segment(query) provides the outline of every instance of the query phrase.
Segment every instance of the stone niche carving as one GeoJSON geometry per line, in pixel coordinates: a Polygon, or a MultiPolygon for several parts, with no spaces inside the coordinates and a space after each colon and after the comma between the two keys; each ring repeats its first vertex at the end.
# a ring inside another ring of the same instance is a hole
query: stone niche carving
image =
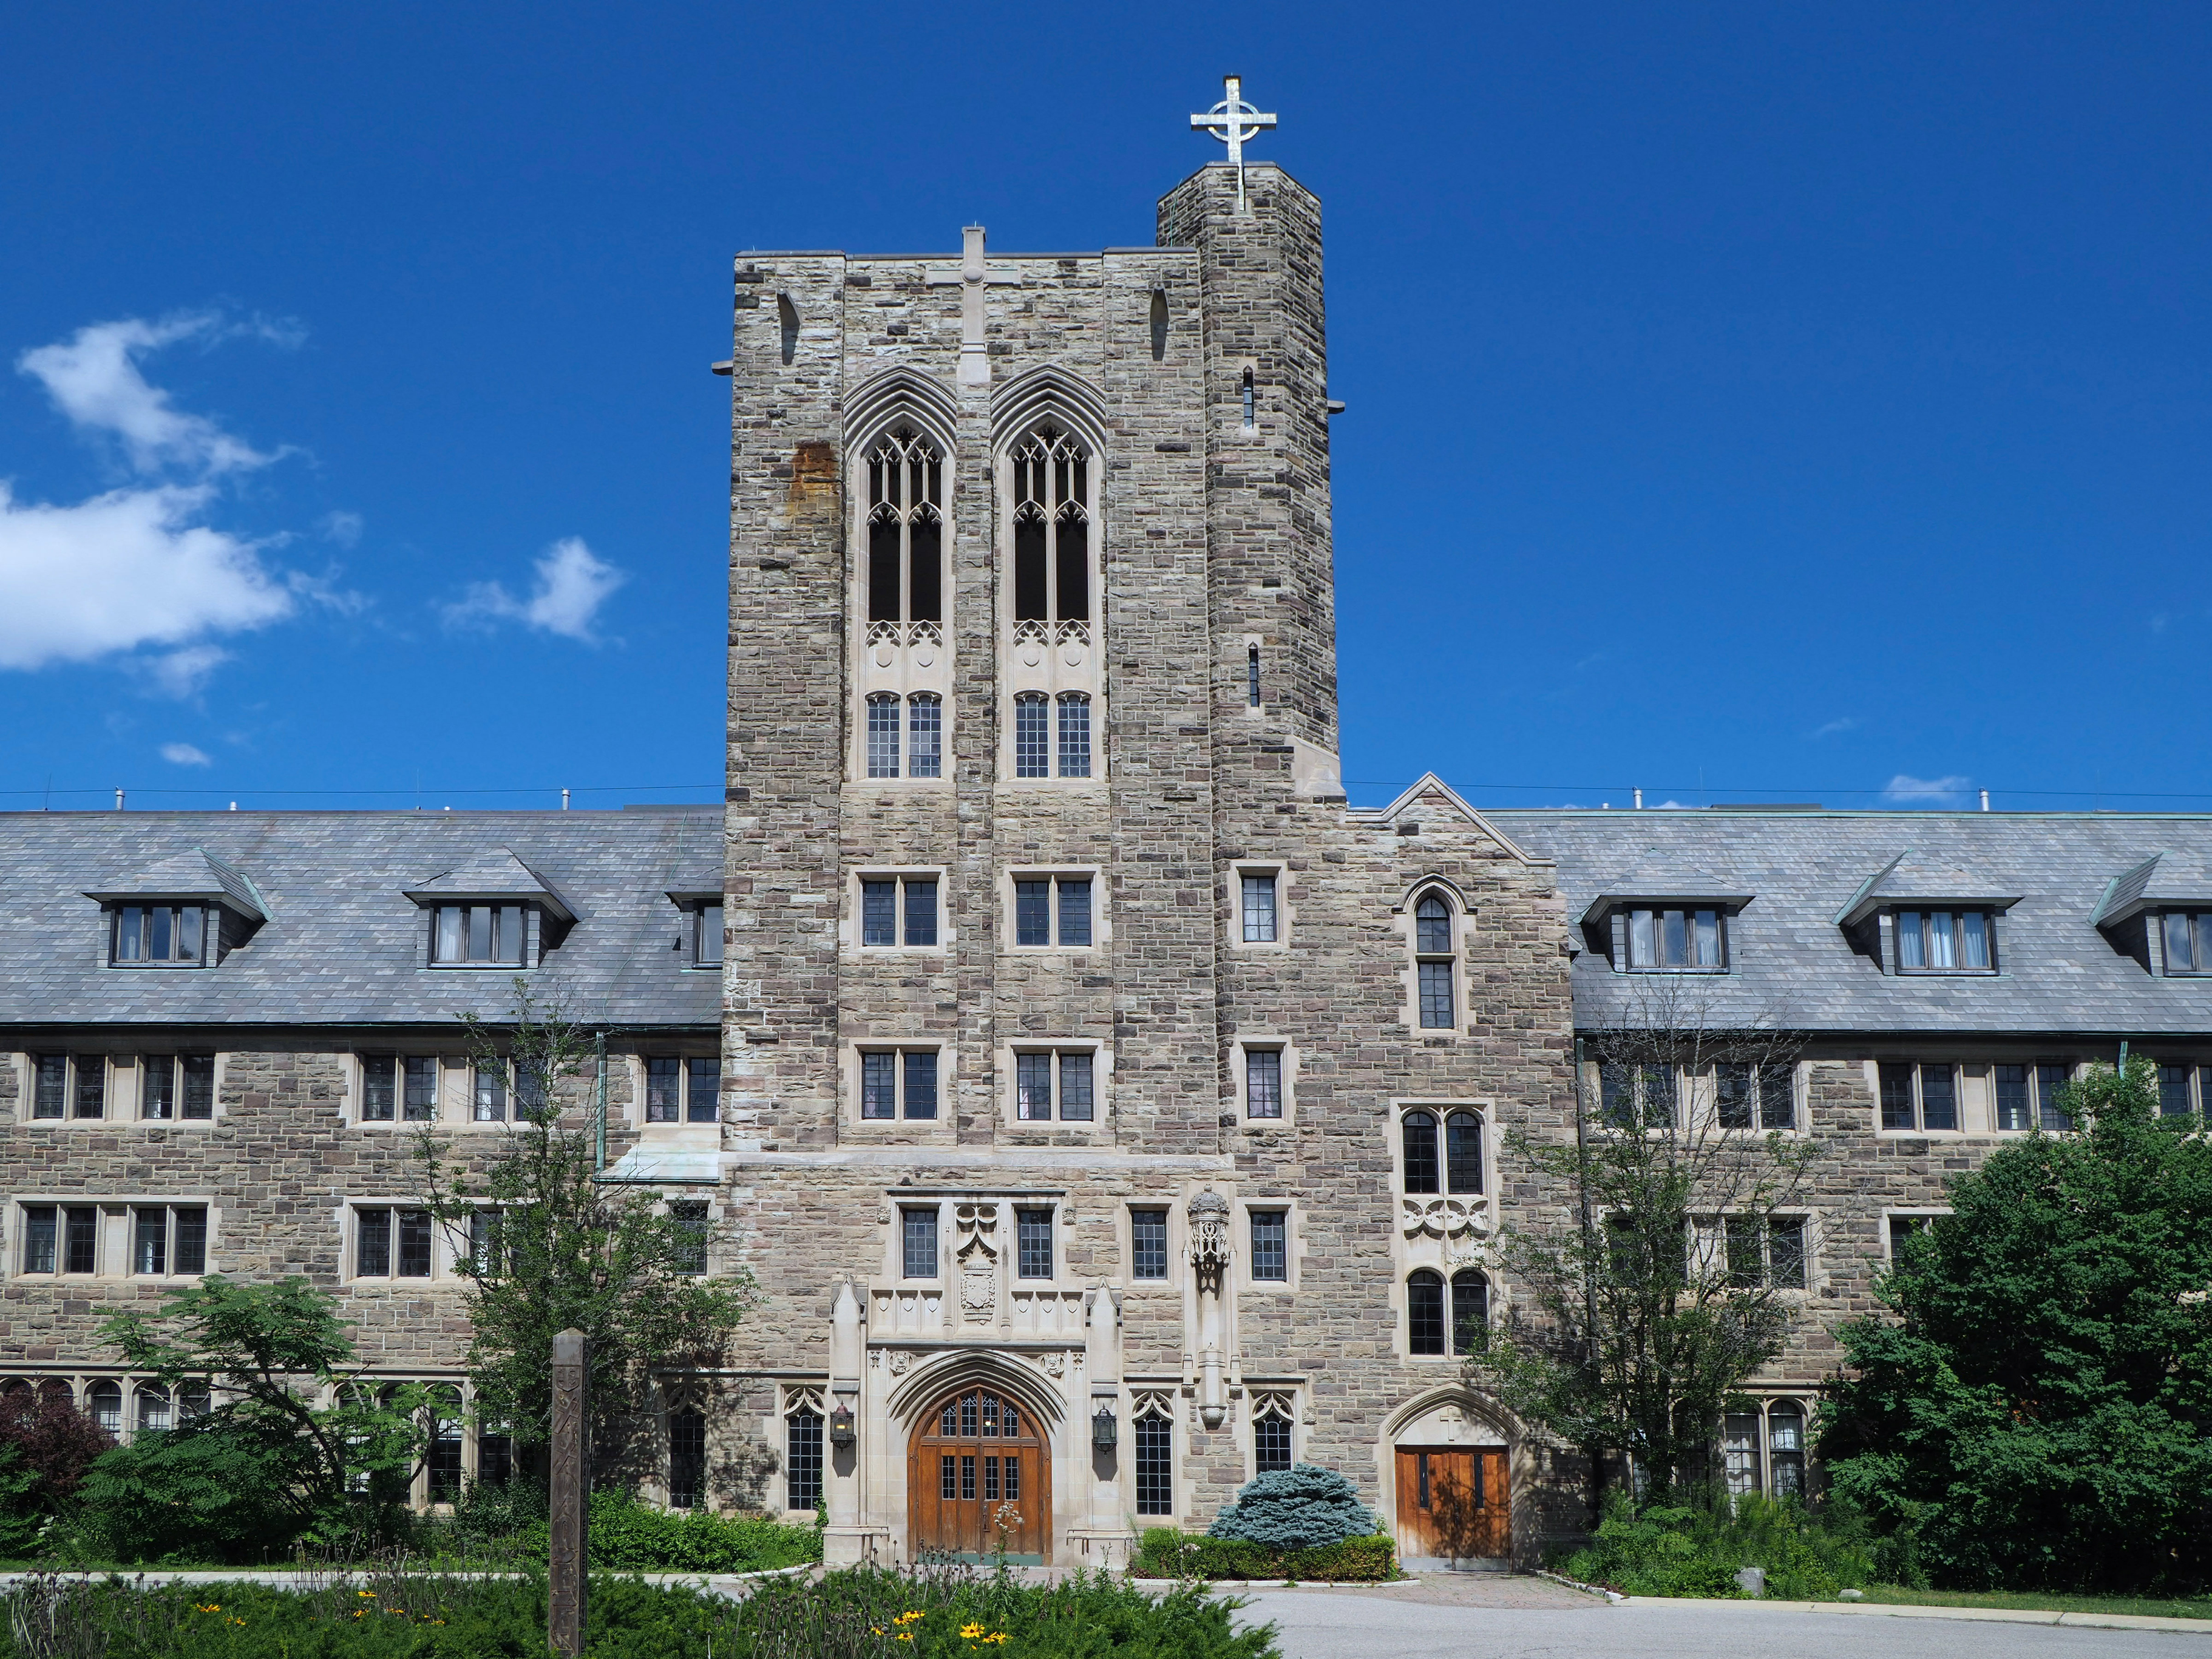
{"type": "Polygon", "coordinates": [[[1190,1260],[1201,1283],[1218,1287],[1231,1260],[1230,1204],[1222,1195],[1208,1188],[1195,1194],[1189,1202],[1188,1212],[1190,1260]]]}
{"type": "Polygon", "coordinates": [[[999,1298],[1000,1244],[998,1239],[999,1206],[993,1203],[964,1202],[956,1206],[957,1237],[955,1249],[963,1321],[971,1323],[990,1323],[995,1321],[999,1298]]]}

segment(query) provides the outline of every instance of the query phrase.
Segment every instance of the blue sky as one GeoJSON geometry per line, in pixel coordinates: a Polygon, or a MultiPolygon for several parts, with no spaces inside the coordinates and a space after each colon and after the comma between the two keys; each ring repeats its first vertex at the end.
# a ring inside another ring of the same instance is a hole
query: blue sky
{"type": "Polygon", "coordinates": [[[0,23],[0,806],[216,805],[494,805],[716,798],[720,767],[726,465],[729,258],[748,246],[951,251],[971,220],[1007,252],[1149,242],[1155,197],[1218,149],[1187,128],[1231,68],[1283,127],[1258,143],[1324,198],[1330,312],[1346,772],[1366,802],[1432,769],[1485,804],[1784,799],[1859,805],[2212,808],[2209,216],[2212,12],[2201,6],[2013,3],[1387,8],[688,7],[15,7],[0,23]]]}

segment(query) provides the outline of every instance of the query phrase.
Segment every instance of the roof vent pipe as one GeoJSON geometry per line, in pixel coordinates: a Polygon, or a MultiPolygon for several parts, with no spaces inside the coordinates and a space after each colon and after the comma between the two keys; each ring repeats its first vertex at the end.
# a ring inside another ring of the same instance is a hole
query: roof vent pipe
{"type": "MultiPolygon", "coordinates": [[[[563,787],[561,792],[562,811],[569,811],[570,800],[570,790],[567,787],[563,787]]],[[[1984,805],[1986,807],[1986,796],[1984,796],[1984,805]]]]}
{"type": "Polygon", "coordinates": [[[1980,811],[1985,813],[1990,810],[1990,792],[1985,788],[1979,791],[1979,804],[1980,811]]]}
{"type": "Polygon", "coordinates": [[[115,810],[120,811],[125,810],[125,793],[124,788],[118,787],[115,790],[115,810]]]}
{"type": "Polygon", "coordinates": [[[1639,786],[1633,790],[1633,805],[1635,810],[1642,810],[1644,805],[1643,791],[1639,786]]]}

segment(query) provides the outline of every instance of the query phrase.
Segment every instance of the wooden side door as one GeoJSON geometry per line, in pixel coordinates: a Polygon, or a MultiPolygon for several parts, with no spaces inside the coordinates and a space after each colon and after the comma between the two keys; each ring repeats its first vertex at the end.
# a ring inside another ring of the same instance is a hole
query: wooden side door
{"type": "Polygon", "coordinates": [[[989,1389],[969,1386],[947,1396],[921,1423],[910,1443],[908,1470],[910,1547],[917,1556],[927,1553],[988,1559],[1002,1551],[1018,1563],[1047,1564],[1051,1534],[1050,1477],[1048,1447],[1037,1427],[1015,1401],[989,1389]]]}
{"type": "Polygon", "coordinates": [[[1401,1554],[1460,1559],[1505,1558],[1510,1554],[1510,1492],[1504,1450],[1449,1447],[1400,1447],[1396,1453],[1399,1542],[1401,1554]]]}

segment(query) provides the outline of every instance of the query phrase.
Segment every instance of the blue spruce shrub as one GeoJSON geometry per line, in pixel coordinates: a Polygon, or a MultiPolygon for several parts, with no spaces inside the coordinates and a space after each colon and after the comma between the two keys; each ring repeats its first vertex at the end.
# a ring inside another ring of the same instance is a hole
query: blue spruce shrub
{"type": "Polygon", "coordinates": [[[1261,1474],[1243,1487],[1235,1502],[1218,1515],[1206,1533],[1211,1538],[1247,1540],[1272,1549],[1315,1548],[1334,1545],[1347,1538],[1371,1535],[1382,1529],[1374,1514],[1358,1499],[1355,1487],[1343,1474],[1303,1462],[1288,1470],[1261,1474]]]}

